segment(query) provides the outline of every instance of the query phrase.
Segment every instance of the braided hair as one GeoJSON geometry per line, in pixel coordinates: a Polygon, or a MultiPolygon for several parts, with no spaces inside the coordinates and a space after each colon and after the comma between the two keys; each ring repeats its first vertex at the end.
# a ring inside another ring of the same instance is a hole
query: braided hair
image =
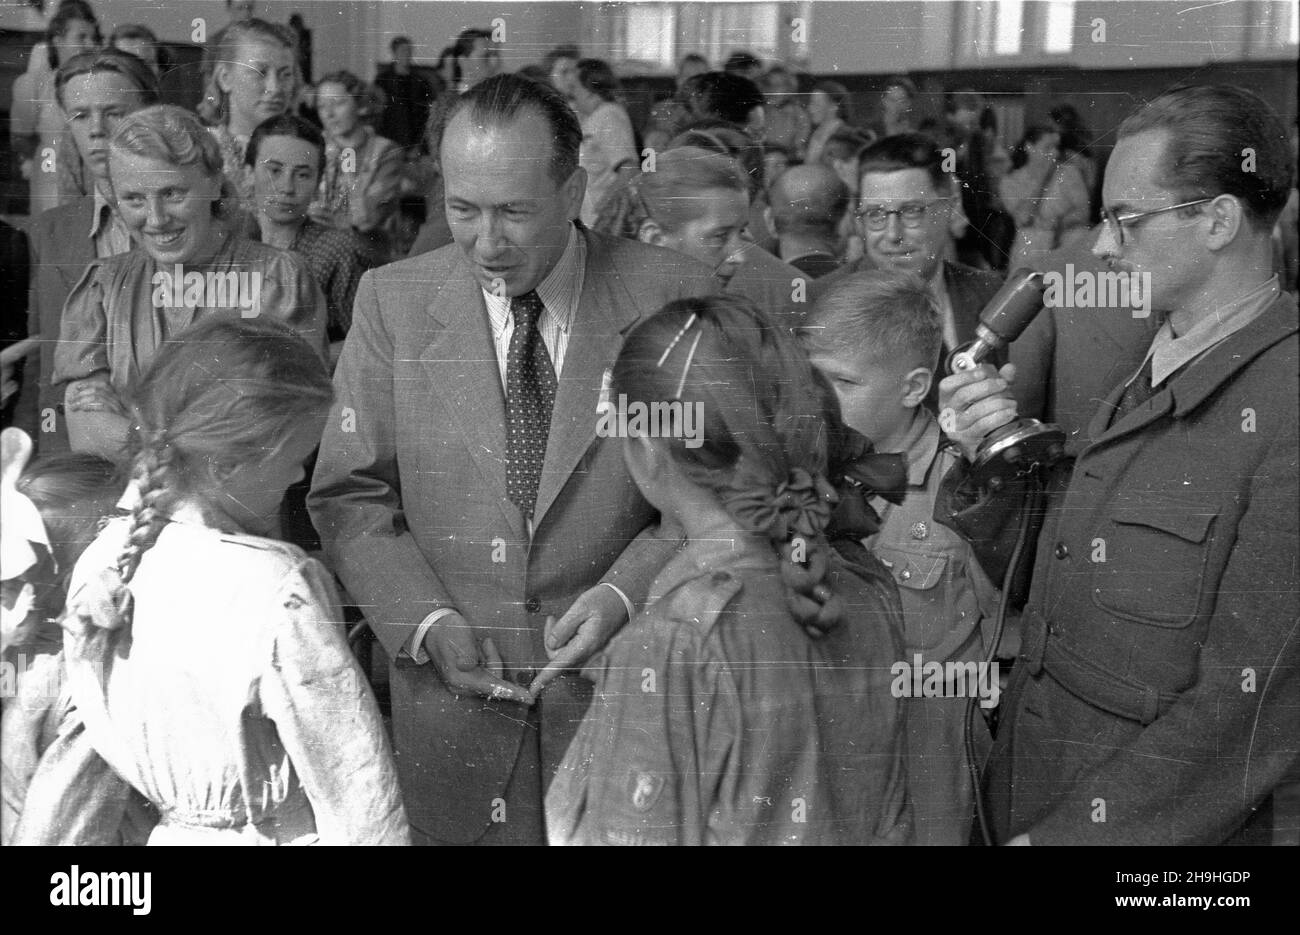
{"type": "Polygon", "coordinates": [[[665,439],[666,450],[691,481],[714,494],[740,525],[767,539],[780,558],[780,571],[792,617],[814,636],[839,624],[845,607],[826,582],[831,554],[825,532],[837,496],[826,478],[829,426],[823,391],[793,336],[767,319],[749,300],[726,294],[674,301],[630,332],[613,371],[613,392],[644,404],[680,400],[684,406],[702,405],[703,431],[694,448],[681,438],[665,439]]]}
{"type": "Polygon", "coordinates": [[[132,481],[137,495],[124,544],[105,583],[107,593],[91,594],[82,604],[82,614],[94,617],[111,614],[112,620],[97,619],[100,626],[112,630],[130,625],[131,611],[129,586],[148,550],[154,546],[179,501],[185,498],[211,499],[222,490],[221,466],[260,462],[307,419],[322,415],[334,398],[330,378],[317,352],[282,323],[258,319],[229,320],[212,318],[187,329],[166,342],[149,368],[127,393],[132,424],[128,440],[132,481]]]}

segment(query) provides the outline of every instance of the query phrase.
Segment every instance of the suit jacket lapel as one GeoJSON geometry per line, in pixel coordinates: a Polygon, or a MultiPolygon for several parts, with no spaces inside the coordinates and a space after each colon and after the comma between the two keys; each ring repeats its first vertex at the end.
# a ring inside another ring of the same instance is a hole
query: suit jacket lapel
{"type": "Polygon", "coordinates": [[[582,293],[570,334],[562,372],[559,379],[546,456],[539,486],[534,525],[539,525],[595,437],[600,390],[604,371],[613,366],[625,335],[639,319],[638,305],[623,283],[608,254],[597,239],[587,237],[588,253],[582,293]]]}
{"type": "Polygon", "coordinates": [[[427,381],[430,394],[442,400],[446,412],[465,440],[466,447],[478,466],[484,482],[498,494],[503,514],[517,537],[524,538],[526,534],[520,513],[508,499],[505,481],[506,441],[505,424],[505,402],[499,375],[499,366],[481,290],[462,260],[427,310],[442,326],[442,332],[421,351],[421,361],[436,365],[436,377],[427,381]]]}
{"type": "Polygon", "coordinates": [[[945,284],[953,314],[954,324],[959,343],[963,343],[975,339],[978,317],[983,308],[977,307],[975,299],[966,285],[965,271],[945,261],[944,266],[945,284]]]}

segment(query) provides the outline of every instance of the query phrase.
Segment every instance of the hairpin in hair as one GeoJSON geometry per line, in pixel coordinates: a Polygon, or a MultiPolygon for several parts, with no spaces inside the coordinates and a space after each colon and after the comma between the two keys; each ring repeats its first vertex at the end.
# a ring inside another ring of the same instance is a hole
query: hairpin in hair
{"type": "Polygon", "coordinates": [[[662,367],[670,353],[680,341],[697,319],[697,313],[692,313],[664,351],[657,364],[658,369],[662,367]]]}
{"type": "Polygon", "coordinates": [[[674,394],[674,398],[680,399],[686,380],[689,369],[691,365],[697,348],[703,334],[702,330],[697,333],[695,338],[688,353],[687,359],[678,385],[674,394]]]}

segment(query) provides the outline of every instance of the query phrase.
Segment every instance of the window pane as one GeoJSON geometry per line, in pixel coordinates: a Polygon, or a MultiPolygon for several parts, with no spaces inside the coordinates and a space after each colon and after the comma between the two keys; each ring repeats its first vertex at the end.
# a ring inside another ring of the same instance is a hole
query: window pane
{"type": "Polygon", "coordinates": [[[675,11],[671,6],[664,4],[641,4],[626,8],[626,59],[656,64],[668,68],[674,67],[674,49],[675,11]]]}
{"type": "Polygon", "coordinates": [[[1048,3],[1044,41],[1044,50],[1053,53],[1066,53],[1072,50],[1073,40],[1074,0],[1052,0],[1048,3]]]}
{"type": "Polygon", "coordinates": [[[996,28],[995,51],[999,54],[1018,54],[1021,50],[1021,28],[1023,20],[1023,0],[1001,0],[996,5],[996,28]]]}

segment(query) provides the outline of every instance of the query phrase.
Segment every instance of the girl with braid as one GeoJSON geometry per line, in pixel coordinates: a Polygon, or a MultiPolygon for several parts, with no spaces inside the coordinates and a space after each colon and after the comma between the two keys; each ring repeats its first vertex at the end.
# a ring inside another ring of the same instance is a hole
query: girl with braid
{"type": "Polygon", "coordinates": [[[686,541],[649,589],[648,608],[588,664],[597,695],[547,794],[547,823],[552,844],[903,844],[910,837],[899,707],[889,690],[888,668],[900,655],[897,598],[890,581],[855,570],[830,549],[825,534],[839,497],[826,476],[831,425],[824,392],[793,339],[742,298],[717,296],[672,302],[630,333],[613,371],[610,397],[627,423],[624,458],[644,497],[662,512],[666,528],[682,528],[686,541]],[[654,408],[673,413],[668,423],[636,417],[654,408]]]}
{"type": "Polygon", "coordinates": [[[325,568],[296,547],[269,539],[285,489],[302,477],[304,459],[318,441],[333,393],[321,356],[283,325],[269,321],[212,319],[168,341],[130,395],[132,476],[125,499],[131,515],[111,522],[78,561],[70,585],[63,646],[73,701],[96,752],[157,807],[160,817],[150,844],[406,844],[408,832],[388,745],[374,698],[344,639],[337,596],[325,568]]]}

